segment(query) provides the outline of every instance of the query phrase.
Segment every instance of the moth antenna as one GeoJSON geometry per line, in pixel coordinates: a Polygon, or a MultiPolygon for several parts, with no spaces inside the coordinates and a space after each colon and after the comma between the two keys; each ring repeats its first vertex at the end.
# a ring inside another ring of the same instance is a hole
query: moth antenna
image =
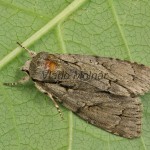
{"type": "Polygon", "coordinates": [[[54,104],[57,110],[60,115],[60,116],[62,119],[63,120],[64,120],[63,116],[59,107],[57,103],[53,98],[51,94],[47,93],[49,97],[50,97],[54,104]]]}
{"type": "Polygon", "coordinates": [[[24,49],[29,53],[30,57],[34,57],[36,54],[36,53],[23,46],[23,45],[18,42],[17,43],[18,45],[24,49]]]}
{"type": "Polygon", "coordinates": [[[15,82],[11,83],[3,83],[3,85],[8,86],[12,86],[10,87],[14,86],[17,86],[19,84],[23,84],[27,82],[28,80],[29,82],[30,77],[28,76],[26,76],[21,79],[15,82]]]}
{"type": "Polygon", "coordinates": [[[64,119],[60,109],[57,103],[51,94],[49,93],[40,86],[35,82],[35,86],[38,87],[36,88],[45,94],[47,94],[54,104],[59,114],[63,121],[63,119],[64,119]]]}
{"type": "Polygon", "coordinates": [[[10,87],[18,85],[18,82],[14,82],[12,83],[3,83],[3,85],[8,86],[12,86],[10,87]]]}

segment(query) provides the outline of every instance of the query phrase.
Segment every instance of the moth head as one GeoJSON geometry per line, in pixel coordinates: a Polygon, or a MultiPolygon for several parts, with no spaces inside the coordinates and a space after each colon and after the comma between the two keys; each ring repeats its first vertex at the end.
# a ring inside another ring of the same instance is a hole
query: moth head
{"type": "Polygon", "coordinates": [[[30,62],[28,70],[29,70],[29,74],[32,79],[38,81],[54,81],[54,78],[55,74],[61,71],[62,71],[62,69],[60,61],[55,55],[49,54],[46,52],[41,52],[39,53],[35,56],[34,56],[30,62]]]}

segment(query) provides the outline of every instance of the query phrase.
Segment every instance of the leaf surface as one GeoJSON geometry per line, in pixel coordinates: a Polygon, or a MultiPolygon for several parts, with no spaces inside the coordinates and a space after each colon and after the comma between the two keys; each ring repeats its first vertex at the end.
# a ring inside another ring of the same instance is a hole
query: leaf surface
{"type": "Polygon", "coordinates": [[[59,115],[53,104],[48,97],[37,91],[32,81],[23,86],[12,87],[4,87],[1,82],[12,82],[17,80],[25,75],[19,69],[28,58],[27,53],[16,45],[17,41],[22,42],[27,47],[37,52],[42,51],[47,51],[50,53],[72,53],[87,54],[111,57],[136,61],[146,65],[150,65],[149,45],[150,41],[150,32],[149,28],[150,24],[150,3],[148,0],[142,1],[134,0],[106,0],[58,0],[35,0],[31,1],[17,0],[1,0],[0,3],[0,60],[0,145],[0,149],[5,150],[48,150],[100,150],[121,150],[125,149],[140,150],[146,150],[150,149],[149,143],[150,135],[150,94],[146,94],[141,97],[143,105],[143,119],[142,136],[136,139],[130,140],[113,135],[91,125],[82,120],[73,114],[68,110],[61,106],[60,107],[63,112],[65,120],[61,120],[59,115]]]}

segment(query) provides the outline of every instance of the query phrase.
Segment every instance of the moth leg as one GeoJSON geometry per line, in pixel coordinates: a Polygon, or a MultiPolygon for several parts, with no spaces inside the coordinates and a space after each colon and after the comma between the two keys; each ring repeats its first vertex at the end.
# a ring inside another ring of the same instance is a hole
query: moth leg
{"type": "Polygon", "coordinates": [[[36,54],[36,53],[28,49],[18,42],[17,43],[17,44],[28,52],[31,58],[35,56],[36,54]]]}
{"type": "Polygon", "coordinates": [[[57,110],[60,115],[61,118],[64,119],[58,104],[57,103],[54,99],[52,95],[45,90],[35,82],[35,87],[36,85],[37,89],[43,93],[47,94],[51,99],[55,106],[57,110]]]}
{"type": "Polygon", "coordinates": [[[3,83],[3,85],[10,86],[15,86],[19,84],[23,84],[29,81],[30,77],[28,75],[15,82],[11,83],[3,83]]]}
{"type": "Polygon", "coordinates": [[[47,93],[48,95],[51,99],[55,106],[57,110],[60,115],[61,118],[64,119],[58,104],[57,103],[54,99],[52,95],[49,93],[47,93]]]}

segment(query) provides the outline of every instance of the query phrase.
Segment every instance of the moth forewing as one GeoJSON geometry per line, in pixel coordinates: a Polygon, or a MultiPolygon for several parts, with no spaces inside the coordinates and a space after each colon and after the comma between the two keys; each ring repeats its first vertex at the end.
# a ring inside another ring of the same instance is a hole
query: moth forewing
{"type": "Polygon", "coordinates": [[[141,133],[141,127],[142,107],[141,102],[137,97],[135,98],[119,96],[115,96],[110,94],[101,92],[97,93],[91,93],[79,90],[67,90],[63,87],[60,86],[56,84],[49,83],[45,83],[37,82],[36,84],[42,89],[53,95],[55,95],[61,102],[65,107],[72,111],[83,119],[94,125],[114,134],[122,136],[128,138],[132,138],[139,137],[141,133]]]}

